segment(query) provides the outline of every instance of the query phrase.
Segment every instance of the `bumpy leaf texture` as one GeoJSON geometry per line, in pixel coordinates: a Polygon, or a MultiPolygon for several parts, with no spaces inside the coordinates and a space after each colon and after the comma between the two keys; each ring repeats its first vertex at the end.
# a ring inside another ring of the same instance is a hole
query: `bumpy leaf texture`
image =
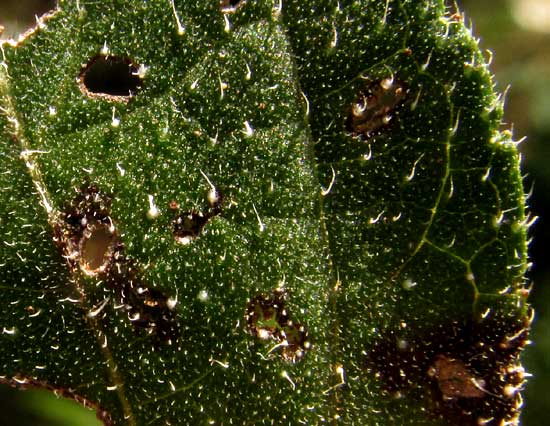
{"type": "Polygon", "coordinates": [[[518,357],[527,341],[530,312],[526,301],[526,217],[517,150],[509,132],[499,130],[503,103],[494,91],[487,64],[458,11],[447,9],[441,0],[304,1],[64,0],[21,39],[1,44],[0,253],[0,381],[20,387],[41,386],[94,407],[106,425],[386,425],[498,425],[518,422],[524,373],[518,357]]]}

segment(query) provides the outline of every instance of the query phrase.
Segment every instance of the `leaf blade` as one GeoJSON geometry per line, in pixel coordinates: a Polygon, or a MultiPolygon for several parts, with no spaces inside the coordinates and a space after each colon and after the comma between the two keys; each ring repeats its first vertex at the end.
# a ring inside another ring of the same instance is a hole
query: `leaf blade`
{"type": "MultiPolygon", "coordinates": [[[[455,397],[442,377],[449,370],[457,376],[490,382],[491,390],[505,390],[490,380],[501,365],[514,364],[522,345],[514,345],[490,366],[471,363],[471,348],[443,338],[437,326],[443,319],[458,340],[465,330],[480,334],[479,318],[491,309],[502,329],[485,342],[491,349],[515,332],[524,343],[522,318],[527,314],[522,295],[525,251],[523,197],[515,150],[499,136],[500,109],[477,46],[459,21],[443,17],[442,2],[321,2],[315,10],[289,1],[280,12],[266,3],[246,4],[231,15],[220,12],[218,5],[140,4],[112,3],[73,5],[67,1],[42,31],[6,53],[10,73],[17,76],[6,90],[22,124],[21,146],[42,152],[36,160],[53,209],[49,225],[66,235],[66,217],[98,218],[90,203],[77,206],[74,188],[96,194],[88,185],[94,183],[107,210],[102,219],[116,229],[119,277],[82,276],[82,261],[71,266],[71,289],[82,296],[70,317],[88,331],[80,338],[101,351],[102,379],[84,379],[79,370],[69,371],[88,396],[110,412],[114,423],[144,424],[159,421],[244,421],[269,425],[276,419],[316,424],[341,417],[348,425],[399,419],[443,425],[448,414],[457,421],[475,421],[492,412],[485,398],[466,419],[440,395],[455,397]],[[131,59],[145,74],[143,89],[125,104],[85,98],[75,81],[84,62],[102,52],[131,59]],[[276,298],[275,288],[285,287],[284,303],[294,322],[305,322],[314,345],[301,362],[290,364],[283,359],[294,329],[283,319],[266,343],[255,341],[245,323],[247,308],[256,297],[276,298]],[[172,202],[207,219],[199,237],[182,246],[173,238],[172,202]],[[376,134],[350,135],[345,124],[350,108],[364,89],[381,114],[356,120],[376,134]],[[411,382],[404,385],[377,361],[380,351],[399,366],[421,349],[431,355],[404,372],[411,382]],[[157,331],[176,316],[179,333],[170,346],[154,343],[157,331]],[[204,196],[213,185],[225,201],[221,215],[210,213],[204,196]],[[407,92],[404,101],[382,90],[385,84],[407,92]],[[510,268],[493,279],[492,271],[504,265],[510,268]],[[512,295],[498,295],[510,284],[512,295]],[[501,213],[510,216],[495,228],[501,213]],[[92,212],[78,217],[76,207],[92,212]],[[448,361],[456,354],[464,364],[448,361]],[[501,188],[513,187],[502,199],[501,188]],[[66,56],[57,47],[66,42],[66,56]],[[510,312],[520,320],[505,320],[510,312]],[[427,349],[420,341],[429,335],[427,349]]],[[[517,413],[504,403],[494,415],[510,418],[517,413]]],[[[463,392],[479,395],[465,385],[463,392]]],[[[515,376],[502,382],[514,384],[515,376]]]]}

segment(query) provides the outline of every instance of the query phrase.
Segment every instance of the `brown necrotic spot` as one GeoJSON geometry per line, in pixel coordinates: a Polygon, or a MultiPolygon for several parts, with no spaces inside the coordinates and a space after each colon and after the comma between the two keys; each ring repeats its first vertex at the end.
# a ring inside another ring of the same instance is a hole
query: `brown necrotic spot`
{"type": "Polygon", "coordinates": [[[64,213],[60,216],[55,228],[55,240],[67,262],[72,273],[76,274],[81,273],[89,277],[97,278],[114,293],[111,297],[122,310],[126,312],[128,318],[136,330],[143,330],[154,337],[156,341],[171,344],[177,339],[179,333],[174,311],[177,302],[158,290],[147,286],[141,278],[140,269],[128,255],[118,233],[115,222],[111,217],[111,196],[101,192],[96,185],[84,185],[77,190],[77,194],[72,202],[66,206],[64,213]]]}
{"type": "Polygon", "coordinates": [[[268,294],[260,294],[249,301],[245,312],[245,316],[248,332],[261,341],[269,341],[275,344],[274,346],[285,360],[295,362],[303,357],[311,345],[306,327],[302,324],[296,323],[292,320],[285,305],[286,293],[279,289],[277,289],[268,294]]]}
{"type": "Polygon", "coordinates": [[[405,84],[392,77],[370,84],[367,89],[361,92],[351,107],[345,125],[347,131],[354,136],[360,136],[366,139],[374,135],[391,124],[398,112],[399,108],[403,103],[407,96],[408,90],[405,84]]]}
{"type": "Polygon", "coordinates": [[[137,93],[141,87],[143,82],[139,67],[128,58],[115,56],[111,56],[97,55],[88,62],[83,68],[78,78],[79,87],[83,94],[95,98],[101,98],[112,101],[126,102],[137,93]]]}
{"type": "Polygon", "coordinates": [[[388,396],[401,395],[420,401],[435,416],[446,419],[452,424],[475,426],[488,419],[487,425],[514,424],[518,417],[521,398],[518,391],[524,382],[524,372],[519,361],[519,356],[527,342],[528,320],[523,318],[514,319],[507,316],[495,317],[479,322],[469,321],[447,323],[430,330],[426,330],[408,338],[408,345],[401,345],[394,332],[390,332],[384,337],[374,342],[366,358],[367,372],[377,378],[388,396]]]}

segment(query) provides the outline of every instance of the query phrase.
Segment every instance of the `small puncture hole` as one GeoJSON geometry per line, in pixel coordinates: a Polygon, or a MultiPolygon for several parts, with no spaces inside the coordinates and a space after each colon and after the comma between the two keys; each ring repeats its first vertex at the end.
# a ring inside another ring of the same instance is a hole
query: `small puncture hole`
{"type": "Polygon", "coordinates": [[[109,263],[115,242],[115,237],[107,225],[99,225],[90,230],[85,231],[81,243],[81,255],[80,260],[81,268],[87,275],[94,275],[105,270],[109,263]]]}
{"type": "Polygon", "coordinates": [[[141,87],[143,80],[138,66],[129,59],[124,57],[98,55],[89,61],[83,68],[78,78],[80,89],[86,96],[103,98],[108,100],[117,101],[127,101],[130,97],[134,96],[141,87]]]}
{"type": "Polygon", "coordinates": [[[209,217],[204,215],[200,212],[186,212],[177,216],[173,221],[173,233],[176,241],[182,244],[189,244],[193,239],[197,238],[208,221],[209,217]]]}

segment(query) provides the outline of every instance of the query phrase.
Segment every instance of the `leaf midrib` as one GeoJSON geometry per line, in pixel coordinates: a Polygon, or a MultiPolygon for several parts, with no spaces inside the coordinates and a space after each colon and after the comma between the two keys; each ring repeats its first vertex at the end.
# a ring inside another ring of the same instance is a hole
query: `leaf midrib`
{"type": "MultiPolygon", "coordinates": [[[[40,154],[40,151],[33,151],[29,142],[24,134],[20,119],[15,108],[15,103],[11,94],[8,67],[3,61],[0,65],[0,95],[2,103],[1,111],[6,117],[11,127],[11,134],[18,143],[21,150],[20,158],[24,161],[32,182],[41,198],[40,203],[47,214],[47,222],[53,231],[59,221],[60,213],[53,207],[54,203],[50,197],[37,162],[33,160],[34,155],[40,154]]],[[[101,351],[107,363],[107,371],[113,386],[116,386],[116,391],[124,416],[128,421],[128,426],[136,426],[135,419],[124,389],[124,385],[115,362],[108,345],[102,342],[102,333],[97,320],[85,314],[85,318],[97,341],[101,351]]],[[[81,297],[80,304],[82,311],[87,311],[85,295],[81,281],[81,274],[72,271],[74,279],[70,280],[81,297]]],[[[1,42],[0,46],[3,50],[5,42],[1,42]]]]}

